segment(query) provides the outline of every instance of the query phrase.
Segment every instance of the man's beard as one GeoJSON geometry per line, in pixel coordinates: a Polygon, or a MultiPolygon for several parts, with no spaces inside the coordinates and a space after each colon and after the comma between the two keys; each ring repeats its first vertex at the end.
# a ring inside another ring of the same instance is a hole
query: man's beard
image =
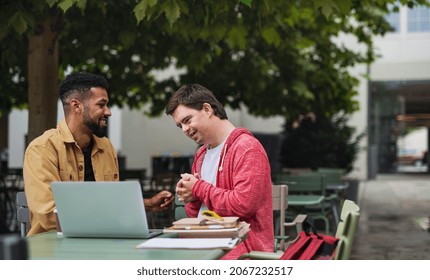
{"type": "Polygon", "coordinates": [[[107,127],[100,127],[96,122],[92,121],[88,122],[85,123],[85,124],[92,132],[92,133],[98,137],[106,137],[107,135],[107,127]]]}
{"type": "MultiPolygon", "coordinates": [[[[98,123],[85,114],[84,119],[84,123],[92,132],[92,133],[98,137],[106,137],[107,135],[107,126],[105,127],[100,127],[98,123]]],[[[106,118],[107,120],[107,117],[106,118]]]]}

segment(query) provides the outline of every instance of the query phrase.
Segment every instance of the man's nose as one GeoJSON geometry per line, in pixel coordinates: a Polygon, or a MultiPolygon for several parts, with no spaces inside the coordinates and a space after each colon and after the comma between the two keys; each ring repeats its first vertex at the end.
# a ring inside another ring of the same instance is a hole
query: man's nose
{"type": "Polygon", "coordinates": [[[105,115],[110,117],[112,114],[109,108],[110,107],[106,107],[104,114],[105,115]]]}

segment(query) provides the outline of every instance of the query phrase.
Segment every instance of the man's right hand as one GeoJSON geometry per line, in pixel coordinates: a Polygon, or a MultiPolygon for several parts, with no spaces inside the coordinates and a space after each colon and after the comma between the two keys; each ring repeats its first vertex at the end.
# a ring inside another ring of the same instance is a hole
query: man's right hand
{"type": "Polygon", "coordinates": [[[178,200],[187,203],[193,201],[194,201],[194,199],[192,195],[192,191],[195,184],[199,179],[197,174],[193,175],[188,173],[183,173],[185,174],[181,174],[181,178],[178,182],[176,186],[176,192],[179,196],[178,200]]]}
{"type": "Polygon", "coordinates": [[[152,197],[144,200],[145,206],[146,209],[152,211],[158,212],[163,211],[169,209],[174,199],[174,195],[170,192],[165,190],[158,193],[152,197]]]}

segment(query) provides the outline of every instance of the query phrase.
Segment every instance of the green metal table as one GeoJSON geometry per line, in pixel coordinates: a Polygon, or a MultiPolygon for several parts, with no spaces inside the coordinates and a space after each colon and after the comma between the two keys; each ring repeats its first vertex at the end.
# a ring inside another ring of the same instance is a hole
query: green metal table
{"type": "MultiPolygon", "coordinates": [[[[137,245],[145,241],[147,239],[119,239],[97,238],[66,238],[58,234],[54,231],[40,234],[27,238],[29,249],[29,258],[36,260],[118,260],[123,259],[128,260],[134,260],[138,259],[145,260],[203,260],[218,259],[223,256],[226,252],[221,249],[200,250],[164,249],[136,249],[137,245]]],[[[156,237],[172,237],[172,234],[164,234],[156,237]]]]}

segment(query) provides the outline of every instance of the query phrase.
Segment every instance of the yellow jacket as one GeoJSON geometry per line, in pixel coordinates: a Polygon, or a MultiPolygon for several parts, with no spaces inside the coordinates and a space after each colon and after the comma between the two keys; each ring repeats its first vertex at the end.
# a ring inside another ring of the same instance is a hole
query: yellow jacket
{"type": "MultiPolygon", "coordinates": [[[[42,135],[32,141],[26,149],[23,167],[24,182],[24,186],[30,212],[31,226],[28,236],[39,233],[55,229],[56,225],[55,217],[53,212],[55,205],[50,185],[51,181],[84,181],[84,155],[74,139],[72,134],[64,119],[57,126],[57,128],[48,130],[42,135]]],[[[91,155],[92,165],[96,181],[119,181],[119,172],[117,154],[111,142],[106,137],[100,138],[94,136],[94,142],[91,155]]]]}

